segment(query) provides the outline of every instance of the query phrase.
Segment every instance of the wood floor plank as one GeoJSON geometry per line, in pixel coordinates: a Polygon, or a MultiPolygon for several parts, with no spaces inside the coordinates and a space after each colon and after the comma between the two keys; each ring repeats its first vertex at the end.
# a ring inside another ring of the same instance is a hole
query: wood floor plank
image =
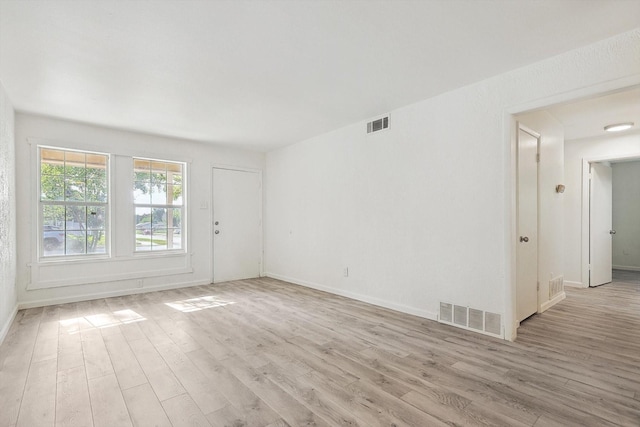
{"type": "Polygon", "coordinates": [[[119,332],[117,333],[109,334],[103,337],[104,342],[110,357],[111,362],[118,380],[121,389],[124,390],[147,383],[147,378],[144,373],[123,334],[119,332]]]}
{"type": "Polygon", "coordinates": [[[56,409],[55,418],[55,423],[56,427],[72,427],[93,426],[93,420],[87,380],[84,366],[79,366],[58,372],[57,379],[56,409]]]}
{"type": "Polygon", "coordinates": [[[51,359],[42,361],[31,363],[18,418],[15,425],[28,427],[35,426],[54,426],[55,420],[57,359],[51,359]]]}
{"type": "Polygon", "coordinates": [[[166,400],[161,403],[173,426],[200,427],[210,426],[210,424],[205,416],[201,411],[197,405],[189,395],[185,393],[166,400]]]}
{"type": "Polygon", "coordinates": [[[133,426],[120,389],[115,374],[111,374],[95,378],[88,379],[88,386],[93,417],[94,427],[133,426]]]}
{"type": "Polygon", "coordinates": [[[80,331],[84,359],[87,373],[87,378],[91,379],[100,377],[114,373],[113,367],[100,330],[95,328],[85,328],[80,331]]]}
{"type": "Polygon", "coordinates": [[[162,401],[185,393],[185,389],[172,371],[166,364],[153,345],[146,339],[135,340],[129,343],[131,348],[158,398],[162,401]]]}
{"type": "Polygon", "coordinates": [[[132,422],[135,427],[170,427],[172,425],[164,411],[163,407],[149,384],[146,383],[123,390],[123,396],[129,412],[132,422]]]}

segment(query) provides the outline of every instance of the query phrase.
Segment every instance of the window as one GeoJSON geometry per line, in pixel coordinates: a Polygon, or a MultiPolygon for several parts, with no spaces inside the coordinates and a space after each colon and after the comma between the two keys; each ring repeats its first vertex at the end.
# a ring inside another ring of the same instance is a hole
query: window
{"type": "Polygon", "coordinates": [[[133,194],[135,209],[135,252],[183,250],[184,231],[183,227],[184,207],[183,201],[184,187],[184,171],[185,167],[183,163],[138,158],[134,158],[134,179],[133,194]]]}
{"type": "Polygon", "coordinates": [[[40,253],[44,257],[106,254],[108,246],[107,220],[109,195],[108,176],[108,155],[104,154],[39,147],[40,163],[40,202],[39,221],[42,239],[40,253]]]}

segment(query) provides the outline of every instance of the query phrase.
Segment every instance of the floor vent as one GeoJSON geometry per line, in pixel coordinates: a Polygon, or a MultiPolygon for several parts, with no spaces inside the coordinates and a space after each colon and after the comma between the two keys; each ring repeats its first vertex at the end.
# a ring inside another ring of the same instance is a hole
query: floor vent
{"type": "Polygon", "coordinates": [[[389,126],[389,118],[390,117],[386,116],[384,117],[367,123],[367,133],[371,133],[381,131],[388,128],[389,126]]]}
{"type": "Polygon", "coordinates": [[[551,279],[549,283],[549,298],[552,298],[564,291],[564,285],[563,276],[558,276],[558,277],[551,279]]]}
{"type": "Polygon", "coordinates": [[[487,312],[478,309],[441,302],[440,309],[439,322],[499,337],[503,338],[503,333],[501,319],[501,315],[495,313],[487,312]]]}

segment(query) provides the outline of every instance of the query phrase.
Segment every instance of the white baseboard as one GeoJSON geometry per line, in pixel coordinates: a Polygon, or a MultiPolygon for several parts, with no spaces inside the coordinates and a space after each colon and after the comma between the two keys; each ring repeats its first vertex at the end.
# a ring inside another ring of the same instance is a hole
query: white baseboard
{"type": "Polygon", "coordinates": [[[640,271],[640,267],[632,266],[619,266],[615,265],[611,267],[613,268],[612,269],[622,270],[629,271],[640,271]]]}
{"type": "Polygon", "coordinates": [[[121,290],[74,296],[46,299],[33,301],[21,302],[18,305],[18,309],[23,309],[47,306],[67,303],[78,302],[97,299],[113,297],[138,294],[156,291],[175,289],[189,287],[211,284],[211,280],[207,280],[203,281],[186,282],[139,288],[134,288],[121,290]]]}
{"type": "Polygon", "coordinates": [[[559,293],[555,296],[555,297],[541,305],[541,311],[539,312],[543,312],[547,310],[558,303],[566,298],[566,295],[564,291],[559,293]]]}
{"type": "Polygon", "coordinates": [[[17,314],[18,310],[18,304],[16,304],[10,315],[7,319],[4,325],[2,325],[2,329],[0,329],[0,345],[2,345],[17,314]]]}
{"type": "Polygon", "coordinates": [[[364,302],[404,313],[413,315],[431,320],[437,320],[437,314],[424,310],[396,303],[365,295],[326,286],[315,283],[273,273],[267,272],[265,276],[284,281],[333,294],[364,302]]]}
{"type": "Polygon", "coordinates": [[[581,282],[569,281],[565,280],[564,282],[564,286],[567,287],[584,288],[586,288],[589,287],[581,282]]]}

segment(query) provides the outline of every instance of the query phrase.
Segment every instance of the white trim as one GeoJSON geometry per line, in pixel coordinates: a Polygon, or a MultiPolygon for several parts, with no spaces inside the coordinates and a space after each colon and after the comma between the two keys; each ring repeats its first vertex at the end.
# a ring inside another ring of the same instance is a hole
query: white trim
{"type": "Polygon", "coordinates": [[[567,287],[582,288],[586,288],[589,287],[582,282],[580,282],[564,280],[564,286],[567,287]]]}
{"type": "Polygon", "coordinates": [[[314,289],[345,297],[367,303],[390,309],[396,311],[417,316],[427,319],[437,321],[438,317],[436,313],[400,304],[393,303],[388,301],[377,298],[319,284],[273,273],[266,272],[266,277],[272,278],[314,289]]]}
{"type": "Polygon", "coordinates": [[[554,297],[550,300],[542,304],[539,313],[541,313],[547,310],[552,307],[566,298],[566,294],[564,291],[559,293],[554,297]]]}
{"type": "Polygon", "coordinates": [[[17,314],[19,307],[18,309],[18,304],[16,303],[10,315],[0,331],[0,344],[1,346],[4,341],[6,337],[17,314]]]}
{"type": "Polygon", "coordinates": [[[207,285],[211,284],[208,280],[185,282],[146,287],[96,293],[65,297],[46,299],[18,303],[18,309],[24,309],[76,302],[99,299],[121,296],[138,294],[157,291],[207,285]]]}
{"type": "Polygon", "coordinates": [[[612,268],[614,269],[628,271],[640,271],[640,267],[636,266],[623,266],[613,265],[612,268]]]}
{"type": "Polygon", "coordinates": [[[27,284],[27,291],[43,289],[85,285],[120,281],[141,279],[170,276],[194,273],[191,267],[183,267],[173,269],[157,270],[117,274],[106,276],[103,275],[99,276],[81,277],[70,279],[66,279],[34,282],[27,284]]]}

